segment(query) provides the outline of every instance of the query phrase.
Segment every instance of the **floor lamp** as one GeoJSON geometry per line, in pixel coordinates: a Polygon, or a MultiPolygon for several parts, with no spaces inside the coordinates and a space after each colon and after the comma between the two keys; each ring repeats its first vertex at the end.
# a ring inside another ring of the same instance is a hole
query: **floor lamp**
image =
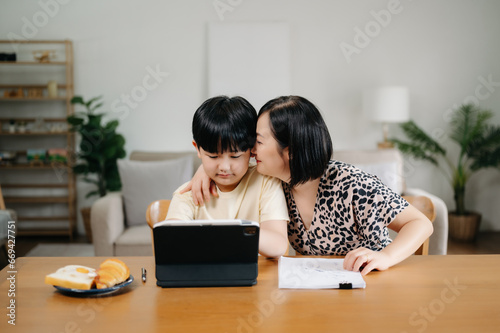
{"type": "Polygon", "coordinates": [[[409,92],[406,87],[398,86],[391,86],[367,90],[363,92],[363,112],[373,121],[382,123],[383,129],[383,142],[378,142],[378,148],[393,148],[393,144],[388,139],[388,127],[389,123],[401,123],[409,120],[409,92]]]}

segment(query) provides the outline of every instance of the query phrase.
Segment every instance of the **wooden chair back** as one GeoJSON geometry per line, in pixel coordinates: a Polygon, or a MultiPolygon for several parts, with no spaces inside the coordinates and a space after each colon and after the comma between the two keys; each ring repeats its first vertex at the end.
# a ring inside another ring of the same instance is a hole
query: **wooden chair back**
{"type": "Polygon", "coordinates": [[[151,234],[153,246],[153,254],[154,252],[154,247],[153,228],[155,224],[159,222],[164,221],[167,215],[171,200],[161,199],[163,200],[157,200],[152,202],[148,207],[146,213],[146,220],[151,230],[151,234]]]}
{"type": "MultiPolygon", "coordinates": [[[[403,196],[403,198],[409,202],[413,206],[423,213],[431,222],[434,222],[436,215],[434,206],[432,202],[429,197],[423,196],[403,196]]],[[[429,243],[429,239],[426,239],[425,241],[415,253],[417,255],[428,255],[429,243]]]]}

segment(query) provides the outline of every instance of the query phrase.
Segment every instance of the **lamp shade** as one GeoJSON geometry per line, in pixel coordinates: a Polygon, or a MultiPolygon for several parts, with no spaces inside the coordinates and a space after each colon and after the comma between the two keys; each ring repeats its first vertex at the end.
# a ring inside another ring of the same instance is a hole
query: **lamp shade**
{"type": "Polygon", "coordinates": [[[363,112],[374,121],[386,123],[395,122],[404,122],[409,120],[409,92],[406,87],[398,86],[393,86],[389,87],[383,87],[364,91],[363,96],[363,112]]]}

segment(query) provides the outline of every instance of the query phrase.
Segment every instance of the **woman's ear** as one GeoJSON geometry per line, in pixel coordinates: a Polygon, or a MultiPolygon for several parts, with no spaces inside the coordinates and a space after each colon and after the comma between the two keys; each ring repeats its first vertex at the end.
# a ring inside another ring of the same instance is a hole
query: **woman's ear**
{"type": "Polygon", "coordinates": [[[283,159],[286,163],[288,166],[289,162],[289,147],[287,147],[282,150],[282,155],[283,159]]]}

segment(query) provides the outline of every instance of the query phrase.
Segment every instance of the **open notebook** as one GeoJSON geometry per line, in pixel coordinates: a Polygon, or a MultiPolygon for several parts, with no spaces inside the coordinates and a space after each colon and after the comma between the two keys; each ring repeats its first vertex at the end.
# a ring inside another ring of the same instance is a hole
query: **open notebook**
{"type": "Polygon", "coordinates": [[[163,287],[194,287],[217,286],[248,286],[256,284],[258,273],[258,256],[259,234],[260,229],[258,223],[244,220],[196,220],[192,221],[166,221],[156,224],[153,230],[157,285],[163,287]]]}
{"type": "Polygon", "coordinates": [[[318,289],[337,288],[342,289],[365,288],[366,284],[360,272],[348,271],[343,268],[343,259],[307,258],[299,258],[281,257],[279,261],[279,288],[302,289],[318,289]]]}

